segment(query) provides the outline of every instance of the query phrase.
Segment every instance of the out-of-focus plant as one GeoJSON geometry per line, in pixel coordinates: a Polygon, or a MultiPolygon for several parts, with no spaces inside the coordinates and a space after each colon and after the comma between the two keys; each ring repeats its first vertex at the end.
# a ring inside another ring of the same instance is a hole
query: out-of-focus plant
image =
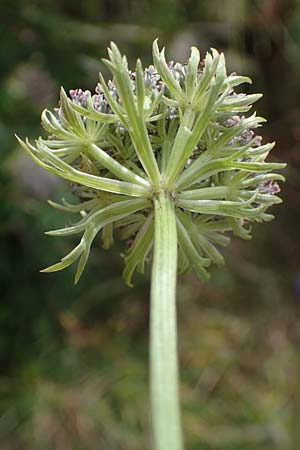
{"type": "Polygon", "coordinates": [[[193,47],[187,64],[167,63],[155,40],[153,47],[154,65],[144,69],[138,59],[134,73],[128,69],[126,57],[121,55],[115,43],[108,49],[109,59],[104,61],[112,74],[112,80],[106,83],[101,75],[94,94],[79,89],[71,90],[69,98],[62,88],[59,108],[52,112],[45,110],[42,115],[42,124],[50,137],[37,139],[34,146],[28,140],[19,142],[36,163],[45,169],[71,182],[73,191],[81,199],[77,205],[50,203],[56,208],[81,215],[81,219],[74,225],[47,233],[54,236],[82,235],[79,244],[58,263],[42,271],[49,272],[60,271],[79,259],[75,277],[76,284],[85,268],[94,238],[100,231],[104,248],[110,248],[116,235],[126,241],[124,279],[129,286],[135,269],[142,272],[153,251],[151,290],[150,377],[154,446],[156,450],[179,450],[183,449],[178,394],[178,380],[176,314],[176,284],[177,268],[181,274],[193,269],[202,280],[208,280],[208,267],[211,263],[222,264],[224,258],[217,247],[229,244],[228,231],[244,239],[250,239],[251,223],[271,220],[273,216],[266,211],[273,204],[280,203],[278,181],[283,181],[283,176],[272,171],[284,168],[284,164],[264,162],[275,143],[262,144],[262,138],[253,132],[266,120],[255,115],[244,116],[261,94],[244,95],[234,92],[239,84],[252,82],[249,78],[233,74],[227,75],[224,56],[213,49],[201,62],[199,51],[193,47]]]}

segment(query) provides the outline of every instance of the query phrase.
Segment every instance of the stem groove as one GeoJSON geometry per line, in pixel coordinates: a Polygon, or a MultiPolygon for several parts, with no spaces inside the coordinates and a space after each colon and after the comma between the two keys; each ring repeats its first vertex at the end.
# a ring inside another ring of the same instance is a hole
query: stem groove
{"type": "Polygon", "coordinates": [[[180,419],[178,378],[177,343],[176,306],[177,249],[177,239],[176,220],[173,202],[163,191],[154,201],[155,225],[154,250],[154,256],[152,270],[151,293],[150,342],[150,387],[154,446],[154,450],[183,450],[183,443],[180,419]]]}

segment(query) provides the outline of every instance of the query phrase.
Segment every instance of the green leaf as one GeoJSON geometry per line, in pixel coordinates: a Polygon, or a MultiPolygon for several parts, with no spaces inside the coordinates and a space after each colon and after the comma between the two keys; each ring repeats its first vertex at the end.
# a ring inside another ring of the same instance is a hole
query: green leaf
{"type": "Polygon", "coordinates": [[[228,186],[216,186],[212,187],[209,187],[184,191],[183,192],[179,194],[178,198],[182,199],[191,200],[196,200],[207,199],[211,200],[218,199],[224,199],[230,192],[230,187],[228,186]]]}
{"type": "Polygon", "coordinates": [[[276,169],[280,169],[285,167],[285,164],[275,163],[253,162],[237,162],[232,160],[230,156],[226,158],[221,158],[213,159],[206,163],[199,158],[187,169],[181,174],[178,180],[177,185],[178,190],[182,190],[190,186],[195,182],[199,183],[202,180],[206,179],[211,176],[220,172],[239,169],[246,171],[261,172],[267,172],[276,169]]]}
{"type": "Polygon", "coordinates": [[[268,181],[280,181],[284,182],[285,181],[285,177],[283,175],[275,173],[270,173],[268,174],[256,174],[252,177],[248,178],[240,183],[240,187],[245,188],[262,183],[268,181]]]}
{"type": "Polygon", "coordinates": [[[73,110],[71,106],[71,102],[68,98],[62,86],[61,88],[60,97],[60,105],[61,107],[59,111],[59,117],[61,122],[64,123],[65,127],[73,132],[77,136],[82,139],[86,138],[86,130],[81,118],[80,114],[73,110]]]}
{"type": "Polygon", "coordinates": [[[231,75],[226,79],[226,85],[230,87],[231,88],[235,87],[243,83],[247,83],[252,84],[252,82],[251,78],[245,76],[231,75]]]}
{"type": "Polygon", "coordinates": [[[201,98],[205,92],[214,76],[216,74],[216,70],[219,63],[219,59],[220,55],[214,51],[213,53],[213,57],[207,52],[204,63],[204,68],[203,73],[199,75],[199,80],[198,85],[193,97],[193,104],[196,106],[201,103],[201,98]]]}
{"type": "Polygon", "coordinates": [[[27,140],[26,144],[18,138],[19,142],[26,151],[38,165],[50,172],[55,174],[67,180],[89,187],[99,190],[137,197],[147,197],[149,194],[149,190],[142,186],[135,184],[97,176],[82,172],[72,167],[61,160],[40,142],[36,142],[38,149],[34,148],[27,140]]]}
{"type": "Polygon", "coordinates": [[[89,211],[98,206],[103,206],[101,200],[98,198],[93,198],[93,199],[83,202],[79,203],[75,205],[70,204],[63,199],[62,200],[63,204],[59,204],[51,200],[48,200],[48,202],[52,207],[61,211],[73,213],[80,213],[80,212],[88,210],[89,211]]]}
{"type": "Polygon", "coordinates": [[[180,103],[184,102],[185,97],[181,88],[177,80],[175,80],[166,62],[164,52],[165,51],[164,47],[160,53],[157,43],[158,39],[153,41],[153,63],[165,84],[174,98],[180,103]]]}
{"type": "Polygon", "coordinates": [[[149,214],[143,225],[140,227],[139,231],[136,236],[128,254],[125,258],[125,267],[123,273],[123,278],[128,286],[132,287],[131,279],[134,272],[137,266],[144,267],[145,260],[153,244],[154,228],[153,214],[149,214]]]}
{"type": "Polygon", "coordinates": [[[63,140],[66,140],[72,142],[82,142],[82,139],[75,135],[70,131],[63,128],[60,122],[53,113],[45,109],[42,113],[41,118],[42,125],[46,131],[63,140]]]}
{"type": "Polygon", "coordinates": [[[117,117],[123,124],[127,129],[129,126],[128,119],[125,114],[123,109],[116,100],[114,100],[110,93],[110,92],[103,77],[101,73],[99,73],[99,77],[100,83],[106,98],[111,108],[117,117]]]}
{"type": "MultiPolygon", "coordinates": [[[[122,58],[120,53],[115,44],[111,43],[111,50],[109,53],[113,64],[110,68],[114,76],[114,81],[121,99],[124,110],[128,118],[127,128],[129,132],[135,148],[137,155],[149,178],[154,185],[158,186],[160,181],[160,175],[156,160],[154,156],[144,119],[138,111],[136,105],[136,100],[133,91],[132,81],[129,76],[127,68],[127,62],[122,58]]],[[[119,107],[116,108],[115,102],[113,102],[112,110],[113,108],[117,114],[119,107]]]]}
{"type": "Polygon", "coordinates": [[[233,217],[228,217],[228,221],[230,225],[235,236],[239,237],[245,240],[248,240],[252,239],[251,232],[252,231],[252,227],[250,225],[248,229],[245,229],[243,225],[243,221],[241,219],[231,218],[233,217]]]}
{"type": "Polygon", "coordinates": [[[188,59],[186,78],[186,87],[185,85],[187,97],[191,102],[193,96],[195,85],[197,81],[198,73],[198,68],[200,60],[200,55],[199,51],[196,47],[192,47],[191,50],[191,54],[189,60],[188,59]]]}
{"type": "Polygon", "coordinates": [[[177,215],[182,223],[186,230],[188,230],[191,238],[192,242],[197,250],[206,256],[217,265],[221,265],[224,264],[224,259],[220,252],[216,249],[214,245],[201,233],[200,228],[193,220],[191,216],[189,216],[181,211],[177,209],[177,215]]]}
{"type": "Polygon", "coordinates": [[[150,183],[143,178],[137,175],[121,164],[117,161],[95,144],[90,144],[88,147],[88,152],[95,160],[99,162],[113,174],[121,180],[127,182],[143,186],[150,190],[151,186],[150,183]]]}
{"type": "Polygon", "coordinates": [[[144,76],[142,66],[140,59],[137,60],[136,69],[136,91],[137,103],[138,111],[142,116],[143,118],[144,114],[144,110],[145,92],[144,76]]]}
{"type": "Polygon", "coordinates": [[[114,123],[118,121],[118,119],[116,115],[107,113],[103,113],[94,109],[90,108],[85,108],[72,102],[71,101],[70,107],[75,111],[79,113],[83,116],[92,120],[94,120],[101,123],[114,123]]]}
{"type": "Polygon", "coordinates": [[[185,143],[182,144],[182,147],[174,145],[166,172],[166,183],[169,187],[173,184],[177,176],[182,170],[188,159],[191,155],[195,147],[196,147],[209,123],[209,119],[214,109],[214,104],[219,94],[221,86],[224,80],[224,72],[223,68],[224,58],[222,55],[218,60],[220,65],[219,70],[217,70],[215,82],[212,86],[206,103],[203,111],[199,113],[191,130],[188,138],[185,143]]]}
{"type": "Polygon", "coordinates": [[[86,264],[89,254],[91,245],[95,237],[100,230],[107,225],[145,207],[145,203],[140,200],[130,200],[111,205],[93,213],[83,220],[76,230],[76,226],[65,229],[68,231],[60,230],[50,232],[46,234],[57,235],[73,234],[83,230],[85,230],[80,243],[66,256],[58,263],[42,270],[42,272],[52,272],[61,270],[71,265],[76,259],[80,258],[75,277],[75,284],[78,282],[86,264]]]}
{"type": "Polygon", "coordinates": [[[256,207],[247,207],[254,201],[252,197],[250,200],[243,202],[226,201],[208,200],[181,200],[178,198],[177,202],[177,206],[190,211],[202,214],[214,214],[222,216],[228,216],[238,218],[243,218],[252,221],[259,218],[266,208],[264,205],[256,207]]]}
{"type": "Polygon", "coordinates": [[[176,220],[177,227],[179,246],[180,244],[181,249],[194,268],[199,278],[204,281],[208,281],[210,274],[206,271],[205,267],[207,267],[209,263],[209,259],[201,257],[193,243],[188,232],[180,220],[177,215],[176,220]]]}
{"type": "Polygon", "coordinates": [[[88,229],[85,233],[82,239],[83,239],[83,251],[80,257],[77,267],[75,275],[74,283],[75,285],[78,283],[86,265],[90,252],[91,245],[97,233],[97,230],[92,229],[88,229]]]}
{"type": "Polygon", "coordinates": [[[227,96],[222,103],[217,109],[217,111],[240,111],[241,106],[242,107],[248,107],[250,108],[252,104],[259,100],[262,96],[262,94],[258,94],[244,95],[241,94],[237,96],[227,96]]]}
{"type": "Polygon", "coordinates": [[[106,225],[112,222],[116,221],[133,213],[140,210],[151,206],[150,202],[144,199],[133,199],[129,200],[125,200],[111,204],[103,208],[99,209],[94,209],[87,215],[81,220],[73,226],[51,231],[45,233],[52,236],[63,236],[76,234],[81,232],[91,225],[104,227],[106,225]]]}

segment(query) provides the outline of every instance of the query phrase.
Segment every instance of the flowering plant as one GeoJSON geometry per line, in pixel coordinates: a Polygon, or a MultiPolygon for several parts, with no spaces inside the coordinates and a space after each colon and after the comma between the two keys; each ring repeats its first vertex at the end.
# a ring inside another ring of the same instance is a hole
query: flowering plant
{"type": "Polygon", "coordinates": [[[266,211],[274,204],[280,203],[278,181],[284,181],[283,176],[272,171],[283,168],[284,164],[264,162],[275,143],[262,144],[262,138],[253,132],[266,120],[255,115],[245,116],[262,94],[237,94],[235,88],[241,84],[251,82],[250,78],[233,74],[227,75],[224,56],[213,49],[201,62],[199,52],[194,46],[187,64],[166,62],[164,50],[160,51],[156,40],[153,45],[153,66],[143,69],[139,59],[133,73],[128,68],[126,57],[121,55],[115,43],[108,49],[109,59],[104,61],[112,74],[112,80],[106,83],[101,75],[94,94],[80,89],[71,90],[69,98],[62,88],[59,108],[52,112],[45,110],[42,114],[42,125],[49,134],[48,138],[38,138],[34,145],[18,138],[21,145],[38,165],[72,183],[73,192],[81,199],[77,205],[50,203],[56,208],[81,215],[81,219],[74,225],[47,233],[54,236],[82,234],[79,244],[59,262],[42,271],[49,272],[65,269],[78,259],[75,280],[77,284],[87,262],[92,242],[100,230],[104,248],[110,248],[116,234],[126,242],[124,279],[129,286],[135,269],[142,272],[153,250],[151,293],[151,395],[155,450],[179,450],[183,448],[179,415],[176,344],[176,313],[175,300],[177,267],[181,274],[193,269],[202,280],[208,280],[208,267],[211,263],[223,264],[223,257],[218,248],[229,243],[228,231],[244,239],[250,239],[251,223],[267,221],[274,217],[266,211]]]}

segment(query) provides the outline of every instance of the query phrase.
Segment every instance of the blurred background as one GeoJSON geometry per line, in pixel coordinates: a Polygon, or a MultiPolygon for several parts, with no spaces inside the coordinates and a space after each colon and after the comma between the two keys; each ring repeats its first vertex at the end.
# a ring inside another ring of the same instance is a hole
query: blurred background
{"type": "Polygon", "coordinates": [[[259,114],[269,119],[262,131],[265,141],[278,141],[270,160],[288,162],[287,181],[282,188],[283,205],[272,208],[277,218],[274,222],[254,226],[254,241],[242,241],[236,238],[225,252],[227,267],[213,271],[211,281],[204,286],[193,274],[179,279],[178,301],[183,418],[188,450],[299,450],[300,446],[300,260],[299,256],[300,236],[300,1],[294,0],[1,0],[0,83],[0,252],[0,449],[6,450],[150,450],[148,386],[148,313],[149,275],[135,277],[135,288],[127,289],[120,278],[122,268],[121,247],[117,242],[113,251],[106,252],[96,239],[87,269],[78,287],[73,287],[73,268],[54,274],[40,274],[38,270],[55,262],[72,248],[72,239],[47,237],[42,232],[70,222],[70,217],[54,210],[47,204],[46,199],[71,198],[69,186],[38,169],[17,146],[14,135],[35,137],[42,133],[39,117],[43,108],[57,105],[59,87],[93,89],[97,82],[99,70],[106,72],[100,60],[110,40],[114,40],[132,64],[140,56],[145,64],[151,64],[151,42],[157,36],[161,45],[166,45],[168,58],[185,62],[191,45],[197,45],[203,54],[212,46],[225,52],[229,71],[251,76],[254,82],[246,92],[264,92],[264,98],[256,106],[259,114]]]}

